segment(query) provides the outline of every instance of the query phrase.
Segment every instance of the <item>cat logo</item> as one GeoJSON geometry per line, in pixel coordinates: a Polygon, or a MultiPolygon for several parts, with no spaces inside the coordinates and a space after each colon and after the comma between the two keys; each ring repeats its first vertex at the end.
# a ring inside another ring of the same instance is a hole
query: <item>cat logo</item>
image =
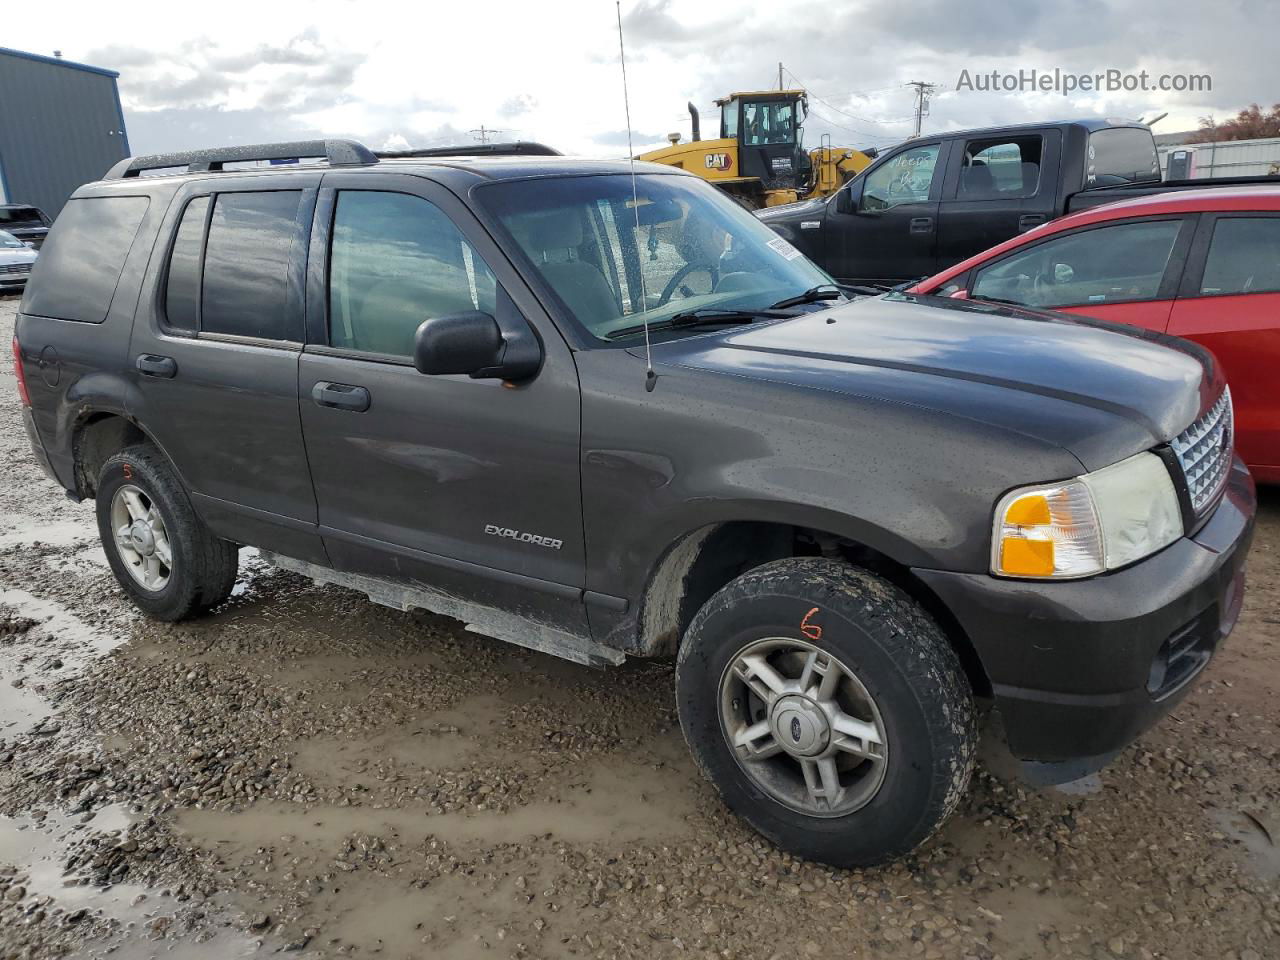
{"type": "Polygon", "coordinates": [[[730,154],[724,153],[711,153],[705,155],[705,164],[707,169],[727,171],[732,167],[732,158],[730,154]]]}

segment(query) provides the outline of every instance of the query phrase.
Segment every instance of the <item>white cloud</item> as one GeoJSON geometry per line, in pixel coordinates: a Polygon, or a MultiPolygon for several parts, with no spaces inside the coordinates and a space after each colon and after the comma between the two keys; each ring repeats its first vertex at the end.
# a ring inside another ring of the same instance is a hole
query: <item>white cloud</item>
{"type": "MultiPolygon", "coordinates": [[[[133,149],[140,152],[296,136],[347,135],[412,146],[469,141],[472,128],[498,128],[502,139],[539,139],[566,152],[615,156],[626,150],[614,4],[603,0],[569,0],[551,5],[492,0],[485,5],[323,1],[309,4],[275,3],[210,8],[197,18],[177,15],[175,7],[134,4],[128,17],[102,16],[99,3],[30,4],[7,28],[5,44],[118,69],[133,149]]],[[[682,0],[625,1],[632,120],[637,150],[664,145],[667,131],[689,133],[686,100],[703,108],[703,135],[715,135],[714,97],[776,84],[778,60],[811,87],[813,111],[806,132],[811,145],[825,132],[838,144],[871,145],[895,141],[909,132],[912,100],[906,81],[922,78],[952,88],[962,69],[1146,70],[1212,73],[1213,92],[1193,95],[1010,95],[939,91],[926,130],[1090,114],[1132,117],[1170,111],[1160,130],[1191,128],[1203,114],[1230,115],[1253,100],[1270,103],[1280,87],[1280,61],[1272,53],[1270,6],[1260,0],[1242,0],[1220,7],[1175,0],[1155,14],[1139,0],[1081,0],[1067,7],[1049,7],[1021,0],[918,0],[909,9],[875,0],[843,4],[798,0],[784,10],[759,0],[724,6],[682,0]]]]}

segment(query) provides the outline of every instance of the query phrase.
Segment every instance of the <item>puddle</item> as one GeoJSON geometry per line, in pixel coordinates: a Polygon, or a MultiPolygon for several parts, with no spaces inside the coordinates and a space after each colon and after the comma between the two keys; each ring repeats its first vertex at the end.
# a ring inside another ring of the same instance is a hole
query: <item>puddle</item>
{"type": "Polygon", "coordinates": [[[125,641],[124,634],[113,634],[88,625],[56,602],[45,600],[19,589],[0,590],[0,623],[35,622],[5,638],[4,657],[0,664],[0,736],[6,737],[27,732],[39,726],[55,712],[50,700],[32,688],[47,687],[79,675],[88,665],[125,641]]]}
{"type": "Polygon", "coordinates": [[[449,876],[434,880],[424,888],[410,888],[378,878],[359,880],[361,907],[351,906],[351,895],[333,898],[323,906],[333,920],[324,926],[324,940],[334,939],[365,951],[396,957],[429,957],[433,960],[486,960],[505,955],[515,941],[537,941],[535,918],[547,908],[535,891],[550,881],[544,873],[535,884],[527,881],[523,890],[517,888],[515,878],[492,879],[449,876]]]}
{"type": "Polygon", "coordinates": [[[433,837],[453,843],[510,844],[545,835],[570,843],[614,843],[677,839],[691,832],[687,820],[696,807],[698,783],[690,769],[629,764],[622,758],[617,769],[599,766],[587,776],[571,777],[559,788],[563,800],[535,802],[500,813],[492,811],[435,814],[406,808],[330,807],[303,808],[287,803],[260,802],[237,813],[192,809],[178,813],[177,828],[205,845],[216,845],[223,851],[293,843],[336,848],[349,834],[389,835],[411,844],[433,837]]]}
{"type": "Polygon", "coordinates": [[[111,805],[87,815],[72,815],[55,810],[40,819],[0,817],[0,867],[16,867],[19,884],[26,890],[26,898],[53,899],[45,910],[69,915],[83,910],[91,918],[112,923],[116,931],[102,939],[86,940],[76,957],[110,957],[114,960],[205,960],[210,957],[247,958],[259,950],[259,944],[231,926],[228,917],[221,917],[221,930],[205,924],[197,936],[156,939],[150,924],[158,918],[175,918],[185,907],[166,895],[140,884],[127,882],[98,887],[64,872],[63,866],[79,843],[95,835],[104,835],[106,844],[125,840],[132,819],[122,805],[111,805]]]}
{"type": "Polygon", "coordinates": [[[1210,818],[1220,831],[1243,846],[1251,872],[1265,879],[1272,880],[1280,879],[1280,822],[1273,818],[1259,815],[1257,819],[1243,812],[1215,809],[1210,811],[1210,818]]]}
{"type": "Polygon", "coordinates": [[[0,531],[0,550],[15,546],[33,546],[37,544],[55,546],[68,546],[98,540],[98,530],[91,520],[67,520],[43,522],[30,519],[26,519],[14,526],[0,531]]]}
{"type": "MultiPolygon", "coordinates": [[[[9,607],[15,617],[37,620],[37,625],[26,634],[26,638],[40,639],[41,648],[51,653],[56,652],[64,661],[63,671],[74,672],[124,643],[128,638],[123,634],[110,632],[87,624],[57,602],[39,598],[21,589],[0,590],[0,607],[9,607]]],[[[19,637],[19,646],[25,638],[19,637]]]]}
{"type": "Polygon", "coordinates": [[[50,813],[40,821],[24,818],[0,818],[0,863],[17,867],[28,896],[52,897],[57,906],[68,912],[84,908],[91,913],[123,921],[142,916],[131,904],[137,897],[148,893],[143,887],[127,883],[117,884],[104,888],[78,884],[63,875],[63,866],[73,845],[93,833],[117,833],[122,836],[131,821],[122,806],[104,808],[86,822],[84,815],[50,813]]]}

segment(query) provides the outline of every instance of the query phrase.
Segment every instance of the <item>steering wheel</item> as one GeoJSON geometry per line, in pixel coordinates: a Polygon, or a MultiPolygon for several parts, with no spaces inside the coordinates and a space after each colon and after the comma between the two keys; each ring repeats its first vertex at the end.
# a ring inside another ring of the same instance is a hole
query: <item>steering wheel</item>
{"type": "Polygon", "coordinates": [[[667,283],[656,306],[666,305],[679,289],[685,297],[693,295],[693,291],[686,287],[682,286],[682,281],[691,274],[698,271],[706,272],[711,279],[711,285],[713,291],[718,278],[718,269],[716,265],[703,261],[687,263],[677,271],[667,283]]]}

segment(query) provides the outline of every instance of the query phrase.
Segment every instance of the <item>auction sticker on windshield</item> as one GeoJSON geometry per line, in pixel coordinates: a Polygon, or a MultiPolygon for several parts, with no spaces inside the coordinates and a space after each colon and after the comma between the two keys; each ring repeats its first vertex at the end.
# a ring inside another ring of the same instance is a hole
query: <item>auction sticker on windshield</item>
{"type": "Polygon", "coordinates": [[[768,241],[767,245],[786,260],[789,261],[801,256],[801,252],[786,240],[780,236],[768,241]]]}

